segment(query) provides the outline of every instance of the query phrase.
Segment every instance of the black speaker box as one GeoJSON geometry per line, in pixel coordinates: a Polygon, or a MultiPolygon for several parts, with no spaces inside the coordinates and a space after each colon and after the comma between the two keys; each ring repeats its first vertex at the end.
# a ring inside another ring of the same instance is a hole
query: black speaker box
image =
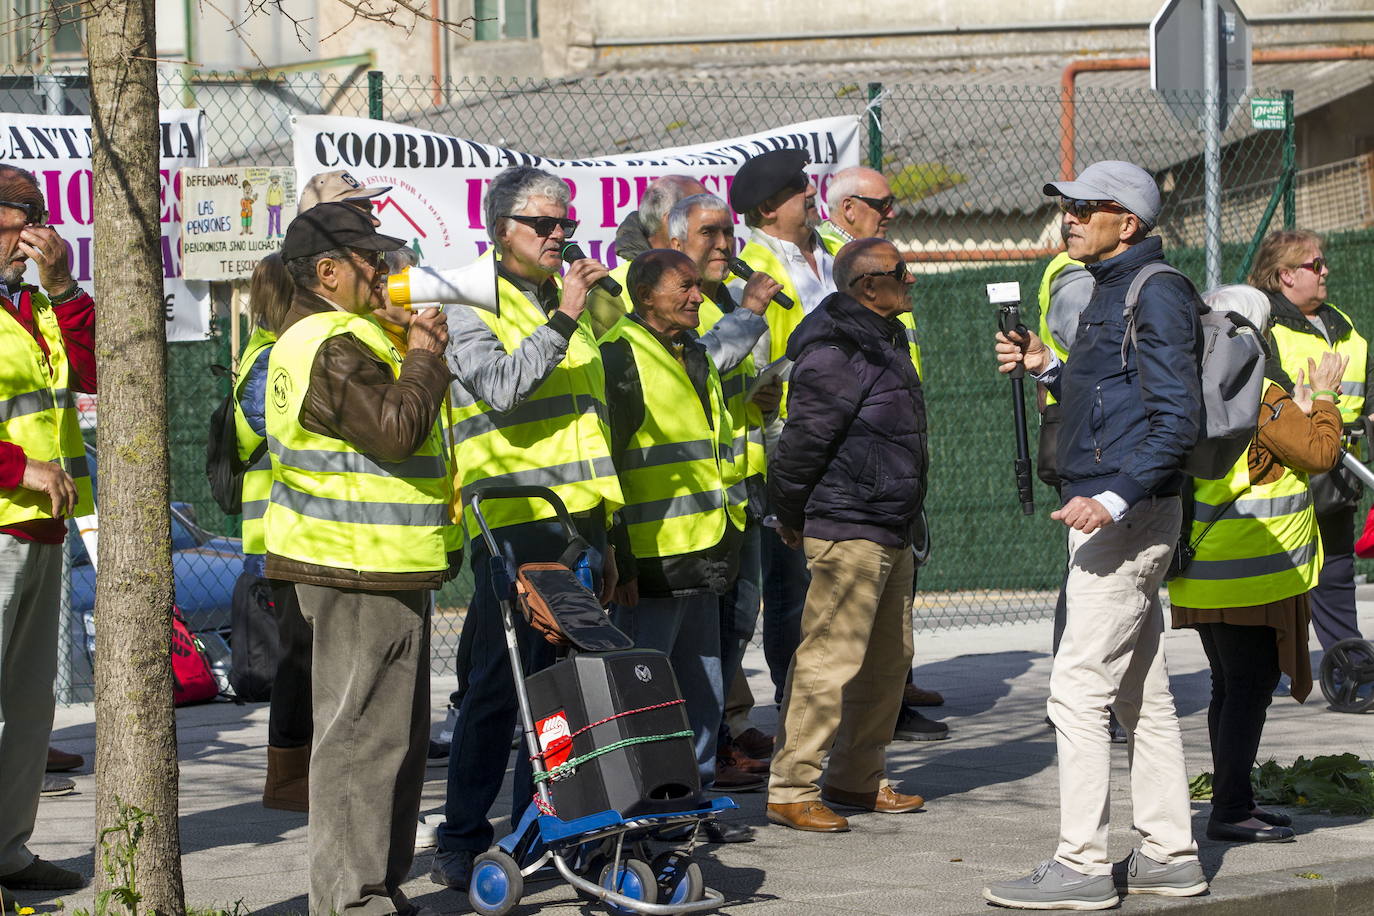
{"type": "MultiPolygon", "coordinates": [[[[682,698],[668,657],[654,650],[630,649],[614,652],[577,654],[525,679],[537,732],[546,755],[551,743],[592,723],[600,723],[574,738],[570,748],[546,758],[549,768],[627,739],[670,734],[691,729],[682,703],[611,717],[682,698]]],[[[608,810],[617,810],[625,818],[693,809],[700,804],[701,791],[692,738],[680,737],[625,746],[588,760],[549,783],[557,816],[566,821],[608,810]]]]}

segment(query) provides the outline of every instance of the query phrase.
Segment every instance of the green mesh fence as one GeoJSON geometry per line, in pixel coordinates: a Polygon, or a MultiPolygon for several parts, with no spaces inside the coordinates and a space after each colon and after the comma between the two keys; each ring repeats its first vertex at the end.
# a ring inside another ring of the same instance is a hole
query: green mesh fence
{"type": "MultiPolygon", "coordinates": [[[[1038,317],[1034,298],[1043,266],[1057,249],[1058,215],[1041,185],[1099,158],[1137,161],[1158,176],[1166,201],[1159,228],[1172,262],[1203,284],[1203,138],[1146,89],[1085,89],[1066,99],[1058,88],[982,85],[962,87],[901,83],[765,83],[687,79],[466,80],[437,88],[427,81],[391,79],[382,74],[293,73],[264,79],[164,71],[163,105],[205,109],[211,165],[290,165],[292,115],[326,113],[385,119],[538,154],[567,158],[661,148],[722,139],[817,117],[860,114],[867,120],[867,161],[886,173],[900,202],[888,236],[907,252],[918,279],[912,295],[924,353],[931,436],[930,514],[935,552],[920,576],[917,626],[932,628],[1036,619],[1050,614],[1064,563],[1064,530],[1048,518],[1056,494],[1036,483],[1037,515],[1023,518],[1015,496],[1009,383],[995,372],[989,348],[995,320],[983,286],[995,281],[1019,280],[1028,325],[1038,317]]],[[[1255,130],[1243,106],[1222,137],[1222,276],[1229,282],[1242,272],[1258,235],[1313,210],[1317,186],[1294,175],[1293,97],[1287,94],[1287,130],[1255,130]]],[[[209,498],[202,472],[206,418],[225,390],[208,366],[229,361],[227,319],[218,320],[213,340],[169,345],[173,498],[191,505],[202,528],[236,535],[238,519],[224,517],[209,498]]],[[[1362,293],[1374,280],[1368,204],[1323,209],[1312,227],[1328,232],[1332,295],[1365,328],[1374,328],[1374,313],[1362,293]]],[[[0,79],[0,109],[19,112],[86,113],[85,77],[13,75],[0,79]]],[[[439,594],[434,670],[450,672],[457,627],[472,586],[466,575],[439,594]]],[[[1322,177],[1321,195],[1351,201],[1370,192],[1365,178],[1322,177]]],[[[1201,114],[1201,99],[1181,100],[1201,114]]],[[[1278,89],[1254,94],[1284,99],[1278,89]]]]}

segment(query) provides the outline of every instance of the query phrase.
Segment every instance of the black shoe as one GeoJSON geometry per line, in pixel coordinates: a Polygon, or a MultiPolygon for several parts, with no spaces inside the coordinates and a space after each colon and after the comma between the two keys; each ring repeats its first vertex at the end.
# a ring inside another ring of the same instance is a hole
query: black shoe
{"type": "Polygon", "coordinates": [[[753,828],[748,825],[712,819],[707,819],[702,826],[702,832],[706,842],[718,844],[752,842],[755,838],[753,828]]]}
{"type": "Polygon", "coordinates": [[[1109,716],[1108,731],[1111,743],[1118,744],[1122,744],[1127,743],[1127,736],[1125,730],[1121,725],[1114,712],[1109,709],[1109,716]]]}
{"type": "Polygon", "coordinates": [[[1291,842],[1295,840],[1295,833],[1290,827],[1272,826],[1261,828],[1254,828],[1214,821],[1209,819],[1206,830],[1206,837],[1211,840],[1227,842],[1291,842]]]}
{"type": "Polygon", "coordinates": [[[447,766],[450,753],[450,743],[437,741],[430,739],[428,748],[426,766],[434,768],[447,766]]]}
{"type": "Polygon", "coordinates": [[[1251,817],[1269,825],[1279,827],[1292,827],[1292,819],[1288,816],[1284,814],[1268,811],[1260,808],[1256,808],[1251,811],[1251,817]]]}
{"type": "Polygon", "coordinates": [[[430,878],[431,882],[459,891],[466,892],[471,878],[474,856],[471,851],[461,850],[449,852],[441,850],[435,853],[430,878]]]}
{"type": "Polygon", "coordinates": [[[893,740],[926,741],[941,740],[948,737],[949,728],[946,724],[926,718],[919,711],[903,705],[894,730],[893,740]]]}

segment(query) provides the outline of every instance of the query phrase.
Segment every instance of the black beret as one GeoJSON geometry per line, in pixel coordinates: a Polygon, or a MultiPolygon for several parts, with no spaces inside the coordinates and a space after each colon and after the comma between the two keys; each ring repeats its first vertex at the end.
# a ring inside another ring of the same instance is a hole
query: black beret
{"type": "Polygon", "coordinates": [[[729,192],[729,203],[736,212],[742,214],[754,209],[786,187],[810,162],[809,153],[799,149],[778,149],[750,158],[741,166],[734,179],[729,192]]]}

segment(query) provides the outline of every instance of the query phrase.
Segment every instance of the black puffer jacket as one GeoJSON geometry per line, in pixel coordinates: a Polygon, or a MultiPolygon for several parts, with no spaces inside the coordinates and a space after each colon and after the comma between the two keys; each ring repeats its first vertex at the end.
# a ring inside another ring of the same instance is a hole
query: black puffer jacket
{"type": "Polygon", "coordinates": [[[927,465],[926,413],[919,378],[912,364],[902,326],[894,319],[884,319],[842,292],[828,297],[793,331],[786,354],[795,363],[790,376],[786,424],[769,465],[770,503],[781,524],[810,536],[830,540],[864,539],[891,546],[905,545],[923,504],[927,465]]]}

